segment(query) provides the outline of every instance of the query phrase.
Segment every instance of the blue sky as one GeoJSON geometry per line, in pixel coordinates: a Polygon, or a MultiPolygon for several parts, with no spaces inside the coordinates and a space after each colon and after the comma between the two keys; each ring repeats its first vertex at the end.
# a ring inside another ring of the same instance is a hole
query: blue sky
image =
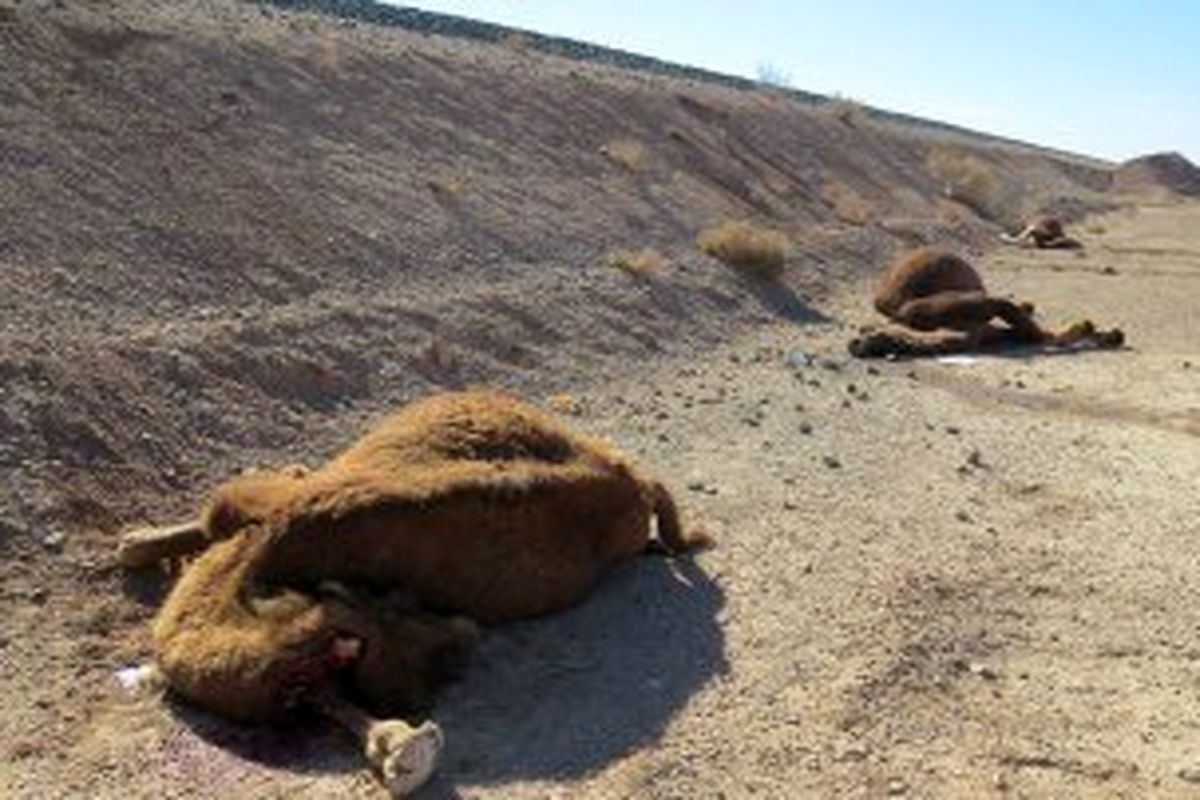
{"type": "Polygon", "coordinates": [[[1200,0],[823,0],[687,0],[419,0],[394,3],[452,13],[589,41],[752,78],[763,65],[789,77],[792,86],[825,94],[836,93],[876,106],[925,116],[1046,145],[1117,160],[1156,151],[1178,150],[1200,164],[1200,0]]]}

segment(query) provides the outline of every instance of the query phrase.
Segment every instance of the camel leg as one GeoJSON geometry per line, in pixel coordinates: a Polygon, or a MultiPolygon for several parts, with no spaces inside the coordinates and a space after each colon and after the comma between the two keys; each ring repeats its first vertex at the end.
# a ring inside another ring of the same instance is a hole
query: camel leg
{"type": "Polygon", "coordinates": [[[206,532],[198,519],[167,526],[148,527],[133,530],[123,533],[118,544],[117,556],[118,564],[127,569],[140,569],[155,565],[163,561],[179,558],[204,550],[209,543],[206,532]]]}
{"type": "Polygon", "coordinates": [[[1032,242],[1032,236],[1035,229],[1035,225],[1027,225],[1022,231],[1015,235],[1009,234],[1003,231],[1000,235],[1001,240],[1007,243],[1023,246],[1029,246],[1032,242]]]}
{"type": "Polygon", "coordinates": [[[860,358],[928,357],[971,352],[973,339],[972,334],[960,331],[942,330],[931,332],[920,332],[897,327],[888,327],[881,329],[867,329],[849,343],[848,349],[853,356],[860,358]]]}
{"type": "Polygon", "coordinates": [[[1105,331],[1097,330],[1094,324],[1089,320],[1083,320],[1052,336],[1049,343],[1063,347],[1070,347],[1075,346],[1086,347],[1090,346],[1099,349],[1113,349],[1121,347],[1124,343],[1124,335],[1122,330],[1118,328],[1105,331]]]}
{"type": "Polygon", "coordinates": [[[998,317],[1010,326],[1013,332],[1014,343],[1034,344],[1046,342],[1053,339],[1053,335],[1041,328],[1029,313],[1033,306],[1026,304],[1019,304],[1004,298],[989,297],[986,301],[989,317],[998,317]]]}
{"type": "Polygon", "coordinates": [[[333,687],[326,687],[307,701],[315,710],[334,720],[352,733],[362,746],[366,758],[380,777],[393,798],[405,797],[423,785],[436,769],[444,742],[443,734],[439,726],[429,720],[415,727],[400,719],[379,720],[349,701],[333,687]]]}

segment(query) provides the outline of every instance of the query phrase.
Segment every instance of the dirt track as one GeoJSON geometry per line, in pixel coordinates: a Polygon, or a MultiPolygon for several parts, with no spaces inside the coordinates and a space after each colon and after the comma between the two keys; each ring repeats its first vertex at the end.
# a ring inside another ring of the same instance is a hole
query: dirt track
{"type": "MultiPolygon", "coordinates": [[[[122,23],[155,35],[117,36],[72,4],[55,22],[0,22],[0,468],[0,596],[6,625],[0,633],[0,793],[17,797],[379,796],[347,739],[322,727],[247,731],[117,688],[112,672],[147,658],[145,623],[167,580],[122,578],[107,561],[115,530],[139,519],[185,511],[209,483],[247,463],[323,457],[382,411],[421,390],[480,381],[503,383],[535,399],[568,390],[583,410],[575,421],[639,454],[676,488],[686,512],[720,541],[692,565],[648,559],[613,576],[591,600],[571,613],[490,633],[467,680],[446,693],[436,712],[450,739],[444,769],[425,797],[1053,796],[1195,796],[1200,778],[1195,711],[1200,672],[1194,543],[1200,511],[1200,320],[1192,307],[1200,274],[1200,206],[1160,202],[1081,223],[1086,255],[995,251],[984,264],[993,288],[1031,298],[1055,324],[1083,315],[1125,328],[1132,346],[1123,352],[983,360],[969,365],[848,362],[843,347],[851,328],[870,319],[862,281],[900,247],[934,238],[967,249],[994,238],[995,229],[945,201],[925,167],[928,143],[894,131],[854,127],[761,97],[538,60],[517,51],[260,19],[240,5],[130,1],[122,23]],[[783,284],[765,289],[695,253],[694,233],[716,217],[762,216],[790,234],[798,247],[783,284]],[[603,263],[611,248],[659,246],[672,266],[651,280],[635,280],[603,263]],[[409,113],[431,91],[440,102],[409,113]]],[[[1033,202],[1090,191],[1097,174],[1044,159],[990,151],[980,157],[1033,202]]]]}

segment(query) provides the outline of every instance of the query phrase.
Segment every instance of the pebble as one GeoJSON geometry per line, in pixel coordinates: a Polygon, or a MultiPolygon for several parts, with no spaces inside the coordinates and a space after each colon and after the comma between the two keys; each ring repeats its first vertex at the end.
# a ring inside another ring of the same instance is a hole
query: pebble
{"type": "Polygon", "coordinates": [[[811,435],[813,432],[813,427],[810,423],[806,422],[801,422],[799,428],[800,433],[806,435],[811,435]]]}
{"type": "Polygon", "coordinates": [[[1177,774],[1183,780],[1190,783],[1200,784],[1200,765],[1199,765],[1180,768],[1177,774]]]}
{"type": "Polygon", "coordinates": [[[979,663],[972,663],[968,665],[968,671],[977,676],[985,680],[992,681],[996,680],[1000,677],[998,671],[987,665],[979,663]]]}
{"type": "Polygon", "coordinates": [[[833,456],[825,455],[822,460],[825,466],[830,469],[839,469],[842,465],[839,459],[833,456]]]}
{"type": "Polygon", "coordinates": [[[898,778],[890,780],[887,786],[887,793],[891,796],[899,796],[907,793],[909,788],[907,783],[903,780],[898,778]]]}

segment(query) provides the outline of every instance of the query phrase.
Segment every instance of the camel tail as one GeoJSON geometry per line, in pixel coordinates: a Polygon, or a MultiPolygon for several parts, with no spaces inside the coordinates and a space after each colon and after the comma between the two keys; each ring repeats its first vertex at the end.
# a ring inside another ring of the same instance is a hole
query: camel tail
{"type": "Polygon", "coordinates": [[[660,544],[669,554],[679,554],[692,550],[705,548],[713,543],[711,537],[702,531],[696,530],[685,532],[681,523],[678,508],[670,491],[661,483],[655,481],[650,484],[653,501],[653,507],[657,522],[657,536],[660,544]]]}

